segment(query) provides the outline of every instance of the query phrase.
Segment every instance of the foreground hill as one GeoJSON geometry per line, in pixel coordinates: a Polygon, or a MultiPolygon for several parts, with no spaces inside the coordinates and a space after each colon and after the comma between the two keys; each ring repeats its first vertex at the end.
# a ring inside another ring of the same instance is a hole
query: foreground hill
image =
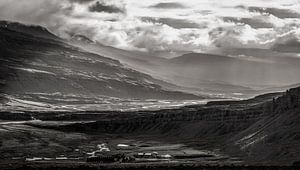
{"type": "Polygon", "coordinates": [[[248,154],[248,158],[246,159],[256,162],[263,162],[270,163],[275,161],[279,164],[283,164],[287,162],[299,161],[300,147],[300,88],[290,89],[282,96],[272,100],[271,102],[265,104],[263,117],[253,124],[233,137],[230,141],[234,142],[242,151],[248,154]]]}
{"type": "Polygon", "coordinates": [[[23,99],[35,101],[43,101],[47,103],[64,102],[68,101],[72,102],[88,100],[88,98],[94,98],[94,100],[111,97],[127,99],[127,98],[150,99],[198,99],[199,97],[194,95],[168,90],[155,83],[159,81],[146,74],[141,73],[126,67],[118,61],[91,53],[85,51],[73,46],[67,44],[44,28],[35,26],[26,26],[18,23],[0,22],[0,50],[1,56],[0,73],[1,93],[16,96],[23,99]]]}

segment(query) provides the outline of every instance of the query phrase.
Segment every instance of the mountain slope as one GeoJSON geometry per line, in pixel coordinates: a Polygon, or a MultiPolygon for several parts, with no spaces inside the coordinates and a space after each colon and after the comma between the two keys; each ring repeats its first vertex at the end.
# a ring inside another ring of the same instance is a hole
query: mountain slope
{"type": "MultiPolygon", "coordinates": [[[[112,58],[119,60],[124,64],[134,69],[183,88],[191,92],[209,93],[217,95],[229,96],[242,98],[270,92],[274,92],[277,90],[271,90],[273,87],[299,83],[300,81],[298,65],[300,64],[300,60],[297,51],[297,46],[300,43],[295,40],[280,44],[276,44],[272,49],[245,48],[219,49],[215,51],[211,51],[211,54],[207,53],[198,53],[184,52],[185,54],[178,56],[180,53],[175,58],[167,59],[169,57],[160,57],[156,54],[143,52],[123,50],[103,45],[97,42],[93,42],[82,36],[75,35],[71,42],[75,45],[79,46],[89,51],[112,58]]],[[[173,52],[165,52],[170,54],[173,52]]]]}
{"type": "MultiPolygon", "coordinates": [[[[41,101],[40,94],[48,94],[48,98],[57,94],[62,97],[67,96],[82,96],[96,96],[124,98],[155,99],[196,99],[200,97],[180,92],[169,91],[154,83],[156,80],[150,76],[128,68],[123,65],[118,61],[81,50],[62,41],[44,29],[39,27],[29,27],[22,25],[20,29],[17,24],[12,24],[15,26],[0,25],[0,54],[1,66],[0,68],[1,92],[7,94],[18,96],[22,98],[30,98],[37,101],[41,101]],[[23,27],[28,28],[24,31],[23,27]]],[[[68,100],[60,100],[63,102],[68,100]]]]}
{"type": "Polygon", "coordinates": [[[287,84],[298,83],[300,80],[298,74],[299,70],[297,66],[300,62],[295,53],[288,53],[262,49],[224,49],[216,54],[196,53],[188,53],[178,57],[168,59],[152,56],[149,54],[133,51],[128,51],[102,45],[96,42],[92,42],[84,38],[76,37],[72,39],[72,43],[85,49],[96,53],[102,55],[119,60],[124,64],[139,71],[164,80],[168,83],[178,85],[172,89],[184,89],[187,91],[200,93],[204,94],[207,93],[224,96],[231,96],[241,98],[253,96],[260,94],[277,91],[272,89],[275,85],[284,86],[287,84]]]}
{"type": "Polygon", "coordinates": [[[22,33],[37,37],[50,39],[59,40],[60,38],[56,36],[49,31],[45,28],[41,26],[33,25],[25,25],[20,23],[7,21],[0,21],[0,27],[2,28],[6,28],[13,31],[22,33]]]}
{"type": "Polygon", "coordinates": [[[223,82],[229,82],[233,84],[251,86],[252,84],[269,85],[275,84],[280,85],[296,83],[300,82],[300,76],[299,78],[300,71],[297,66],[300,62],[299,58],[297,58],[292,54],[279,53],[268,50],[250,49],[236,49],[234,50],[228,50],[223,52],[223,55],[217,55],[194,53],[187,54],[170,60],[170,64],[173,68],[177,68],[177,72],[181,72],[181,76],[192,77],[198,78],[203,81],[208,80],[223,82]]]}
{"type": "MultiPolygon", "coordinates": [[[[129,67],[139,71],[150,75],[156,78],[165,81],[156,82],[161,86],[170,88],[175,90],[186,91],[191,93],[204,94],[209,94],[215,96],[215,93],[231,93],[252,90],[246,87],[236,85],[232,85],[229,83],[217,81],[211,81],[200,76],[205,74],[205,70],[199,70],[198,63],[190,59],[190,62],[186,61],[182,62],[181,64],[179,60],[177,65],[172,63],[176,61],[176,58],[175,60],[158,57],[153,54],[144,52],[132,51],[128,51],[107,46],[105,46],[97,42],[93,42],[84,36],[80,35],[73,35],[70,41],[70,43],[76,46],[80,47],[97,54],[106,56],[118,60],[123,64],[129,67]],[[199,72],[196,76],[193,74],[189,75],[189,69],[199,72]],[[184,64],[186,64],[190,67],[185,67],[184,64]],[[198,70],[192,68],[197,67],[198,70]]],[[[212,55],[202,54],[209,56],[208,59],[212,59],[216,56],[215,60],[224,58],[223,56],[217,57],[217,55],[212,55]]]]}
{"type": "Polygon", "coordinates": [[[264,117],[255,123],[245,130],[241,132],[235,136],[230,140],[230,146],[233,143],[239,147],[244,153],[247,153],[247,159],[255,163],[260,162],[264,162],[267,164],[272,162],[280,165],[288,163],[291,164],[294,162],[299,161],[300,147],[300,87],[288,90],[284,95],[266,104],[264,117]]]}
{"type": "Polygon", "coordinates": [[[158,73],[157,69],[159,69],[159,65],[167,60],[165,60],[165,59],[153,56],[144,52],[134,51],[129,51],[116,48],[108,46],[106,46],[98,42],[95,42],[82,35],[73,35],[70,40],[70,43],[75,46],[77,46],[91,52],[99,55],[108,57],[119,61],[123,64],[138,71],[148,74],[152,75],[153,76],[158,75],[158,73]]]}

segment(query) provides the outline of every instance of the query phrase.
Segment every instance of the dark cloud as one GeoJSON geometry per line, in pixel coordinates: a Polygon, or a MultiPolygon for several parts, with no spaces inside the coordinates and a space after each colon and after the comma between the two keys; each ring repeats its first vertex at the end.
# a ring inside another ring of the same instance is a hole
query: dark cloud
{"type": "Polygon", "coordinates": [[[185,8],[185,6],[179,3],[173,2],[170,2],[166,3],[160,3],[150,6],[152,8],[156,8],[160,9],[158,8],[165,9],[172,9],[181,8],[185,8]]]}
{"type": "Polygon", "coordinates": [[[83,4],[84,3],[88,3],[96,0],[68,0],[71,2],[79,3],[83,4]]]}
{"type": "Polygon", "coordinates": [[[125,8],[121,8],[113,5],[104,4],[106,3],[98,1],[97,2],[89,7],[89,11],[94,12],[99,12],[114,13],[123,13],[125,12],[125,8]]]}
{"type": "Polygon", "coordinates": [[[251,12],[257,12],[270,14],[282,19],[287,18],[300,18],[300,14],[296,12],[286,9],[270,8],[253,7],[250,7],[247,9],[251,12]]]}
{"type": "Polygon", "coordinates": [[[227,17],[223,17],[223,20],[226,22],[240,23],[249,25],[253,28],[272,28],[274,27],[272,23],[264,22],[264,21],[252,18],[243,18],[227,17]]]}
{"type": "Polygon", "coordinates": [[[186,28],[204,28],[205,26],[206,25],[201,25],[196,23],[181,19],[165,18],[161,18],[145,17],[141,17],[142,21],[154,23],[158,23],[165,24],[169,26],[177,29],[186,28]]]}
{"type": "Polygon", "coordinates": [[[214,13],[210,10],[201,10],[199,11],[194,11],[196,12],[203,15],[208,15],[214,13]]]}
{"type": "Polygon", "coordinates": [[[300,43],[297,38],[293,38],[287,41],[282,43],[278,43],[273,46],[272,49],[274,51],[282,52],[291,53],[300,53],[300,43]]]}

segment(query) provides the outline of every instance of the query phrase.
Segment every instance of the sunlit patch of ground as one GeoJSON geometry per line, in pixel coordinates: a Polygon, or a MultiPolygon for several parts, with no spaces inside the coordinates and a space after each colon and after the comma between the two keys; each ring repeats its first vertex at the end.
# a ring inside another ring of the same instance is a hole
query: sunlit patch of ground
{"type": "Polygon", "coordinates": [[[155,110],[171,108],[178,108],[183,106],[201,104],[205,104],[209,101],[211,101],[214,99],[192,100],[158,100],[150,99],[146,100],[130,99],[121,99],[112,97],[100,96],[81,96],[69,94],[63,94],[59,93],[47,94],[40,93],[36,94],[29,94],[22,96],[4,95],[7,100],[4,104],[0,102],[0,107],[2,111],[7,111],[11,112],[16,111],[34,111],[38,112],[61,111],[87,111],[91,110],[104,111],[124,111],[147,110],[155,110]]]}

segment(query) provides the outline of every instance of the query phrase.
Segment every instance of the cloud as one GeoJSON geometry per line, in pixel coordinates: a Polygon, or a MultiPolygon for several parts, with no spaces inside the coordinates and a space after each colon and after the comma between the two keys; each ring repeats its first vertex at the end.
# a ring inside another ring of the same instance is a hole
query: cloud
{"type": "Polygon", "coordinates": [[[146,22],[157,23],[165,24],[171,27],[179,29],[184,28],[205,28],[205,25],[203,24],[201,25],[194,22],[182,19],[166,18],[162,18],[146,17],[141,17],[141,20],[146,22]]]}
{"type": "Polygon", "coordinates": [[[242,24],[246,24],[252,27],[253,28],[272,28],[275,26],[272,23],[264,21],[260,19],[262,17],[258,18],[244,18],[228,17],[223,17],[223,20],[226,22],[232,22],[238,24],[238,23],[242,24]]]}
{"type": "Polygon", "coordinates": [[[300,19],[296,17],[295,11],[300,10],[300,5],[294,0],[288,0],[284,1],[278,0],[246,0],[242,1],[224,0],[216,2],[208,0],[194,1],[174,0],[171,2],[166,2],[159,0],[145,0],[141,1],[131,0],[4,0],[0,1],[0,19],[17,21],[45,26],[56,34],[66,39],[71,35],[78,34],[83,35],[94,41],[98,41],[103,44],[125,49],[130,50],[157,51],[198,51],[205,52],[220,48],[270,48],[274,44],[293,37],[299,39],[300,19]],[[157,10],[159,9],[172,9],[170,10],[157,10]]]}
{"type": "Polygon", "coordinates": [[[263,14],[270,14],[282,19],[287,18],[300,18],[300,13],[298,13],[288,9],[269,8],[254,7],[250,7],[247,9],[251,12],[259,12],[263,14]]]}
{"type": "Polygon", "coordinates": [[[150,8],[166,9],[172,9],[181,8],[185,8],[185,6],[180,3],[174,2],[169,2],[165,3],[158,3],[154,5],[151,5],[150,8]]]}
{"type": "Polygon", "coordinates": [[[300,44],[299,40],[296,39],[292,37],[293,38],[291,38],[287,40],[284,41],[286,42],[277,42],[272,48],[272,50],[281,52],[296,53],[299,58],[300,56],[300,44]]]}
{"type": "Polygon", "coordinates": [[[44,26],[57,25],[64,21],[64,15],[68,15],[71,11],[72,10],[72,6],[71,4],[67,5],[64,0],[58,1],[60,0],[50,0],[52,1],[44,0],[17,0],[19,1],[13,0],[8,0],[4,1],[0,1],[0,19],[6,20],[10,20],[28,23],[35,24],[43,25],[44,26]]]}
{"type": "Polygon", "coordinates": [[[125,12],[125,8],[123,7],[118,7],[113,4],[107,4],[103,1],[97,1],[96,3],[90,6],[89,7],[89,11],[94,12],[100,12],[115,13],[123,13],[125,12]]]}
{"type": "Polygon", "coordinates": [[[70,2],[81,3],[88,3],[96,0],[69,0],[70,2]]]}
{"type": "Polygon", "coordinates": [[[241,25],[239,26],[234,26],[222,27],[216,28],[210,31],[209,34],[210,39],[215,47],[222,48],[261,48],[268,45],[264,44],[259,43],[263,41],[262,40],[259,36],[259,32],[256,30],[247,25],[241,25]]]}

